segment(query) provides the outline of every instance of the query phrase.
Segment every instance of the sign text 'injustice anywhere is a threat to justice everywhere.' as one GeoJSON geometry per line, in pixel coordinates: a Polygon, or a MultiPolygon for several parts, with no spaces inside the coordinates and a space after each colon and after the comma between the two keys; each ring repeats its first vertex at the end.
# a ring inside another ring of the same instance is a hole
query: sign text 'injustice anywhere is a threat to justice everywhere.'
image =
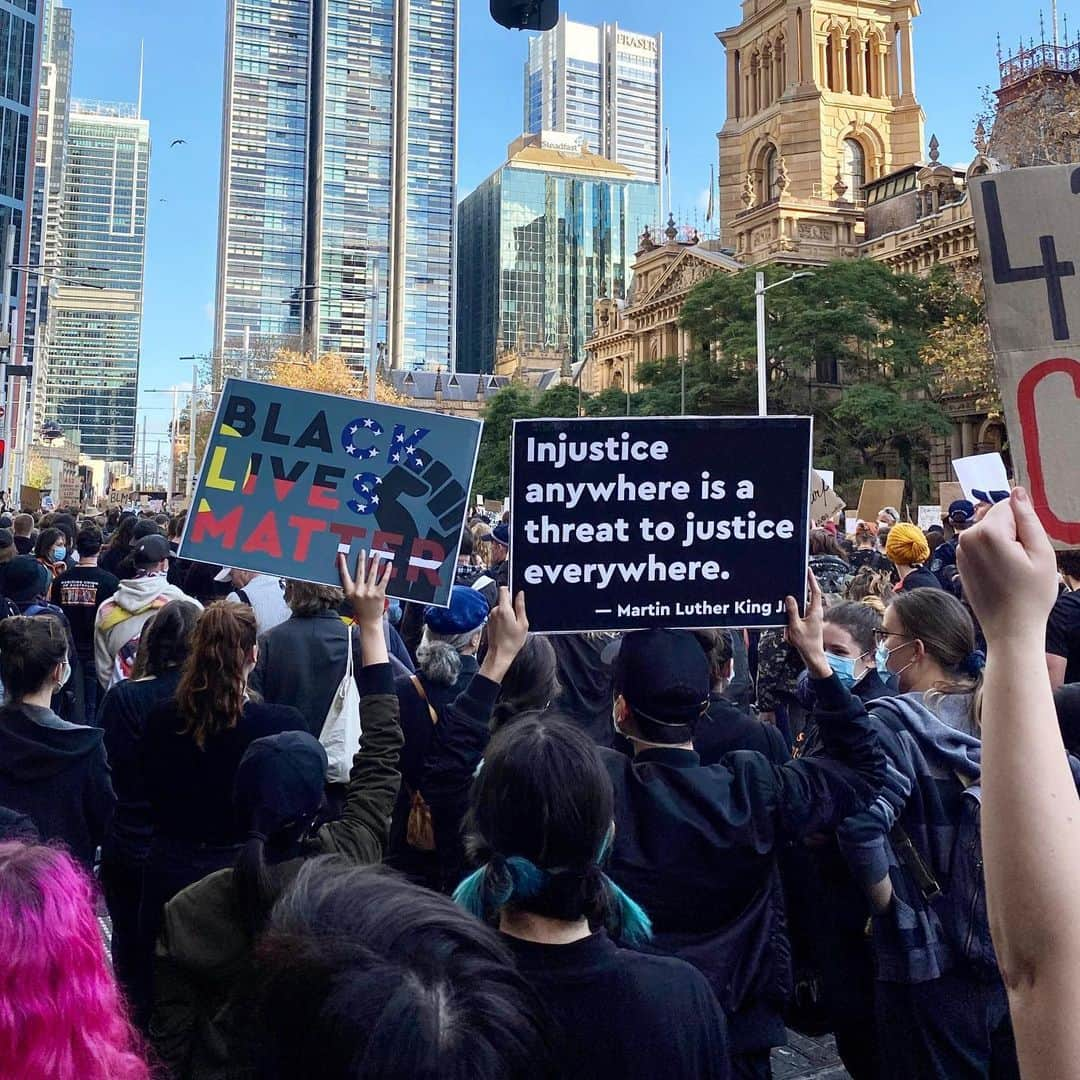
{"type": "Polygon", "coordinates": [[[647,627],[774,626],[785,622],[784,596],[805,596],[812,421],[808,417],[516,420],[513,434],[511,569],[513,588],[527,590],[530,625],[539,632],[639,629],[647,627]]]}

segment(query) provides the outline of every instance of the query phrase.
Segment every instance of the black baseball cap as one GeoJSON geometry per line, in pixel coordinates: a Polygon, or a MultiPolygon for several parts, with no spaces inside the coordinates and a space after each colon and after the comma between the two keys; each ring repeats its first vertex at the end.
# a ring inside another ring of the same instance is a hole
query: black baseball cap
{"type": "Polygon", "coordinates": [[[323,802],[328,762],[326,751],[317,739],[308,732],[291,731],[254,740],[245,751],[235,774],[233,799],[238,821],[247,834],[269,839],[290,824],[309,818],[319,810],[323,802]]]}
{"type": "Polygon", "coordinates": [[[711,687],[708,659],[698,638],[689,631],[661,629],[632,632],[624,636],[614,661],[614,685],[629,707],[643,736],[651,742],[675,744],[692,740],[694,728],[708,707],[711,687]]]}
{"type": "Polygon", "coordinates": [[[139,569],[145,569],[158,564],[167,559],[170,554],[169,544],[166,538],[158,534],[145,536],[132,546],[132,558],[134,566],[139,569]]]}
{"type": "Polygon", "coordinates": [[[44,565],[31,555],[17,556],[4,565],[2,576],[3,591],[5,596],[15,602],[24,602],[33,600],[45,595],[51,579],[51,575],[44,565]]]}

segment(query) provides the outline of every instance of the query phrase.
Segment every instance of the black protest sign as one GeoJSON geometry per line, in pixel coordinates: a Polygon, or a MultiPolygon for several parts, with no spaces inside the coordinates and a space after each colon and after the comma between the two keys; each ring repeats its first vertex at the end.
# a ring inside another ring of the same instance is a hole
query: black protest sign
{"type": "Polygon", "coordinates": [[[784,596],[805,596],[812,421],[808,418],[701,418],[560,419],[515,421],[512,458],[511,580],[514,590],[526,591],[530,624],[536,632],[626,630],[656,627],[763,627],[785,623],[784,596]]]}

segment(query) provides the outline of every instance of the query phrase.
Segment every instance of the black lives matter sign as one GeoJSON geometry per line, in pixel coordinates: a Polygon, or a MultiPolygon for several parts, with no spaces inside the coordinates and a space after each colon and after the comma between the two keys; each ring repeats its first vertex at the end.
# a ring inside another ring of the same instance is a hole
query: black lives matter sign
{"type": "Polygon", "coordinates": [[[518,420],[514,426],[512,461],[511,577],[514,590],[526,590],[530,624],[536,632],[626,630],[659,627],[767,627],[785,623],[784,596],[805,596],[812,419],[805,417],[736,418],[518,420]]]}

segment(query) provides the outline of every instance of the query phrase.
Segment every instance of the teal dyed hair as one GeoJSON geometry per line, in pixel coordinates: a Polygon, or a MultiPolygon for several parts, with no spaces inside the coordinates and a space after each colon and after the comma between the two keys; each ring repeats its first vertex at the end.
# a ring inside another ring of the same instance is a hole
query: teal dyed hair
{"type": "Polygon", "coordinates": [[[611,895],[618,918],[618,925],[612,929],[615,936],[623,943],[634,946],[644,944],[651,940],[653,933],[651,921],[644,909],[618,886],[607,874],[602,874],[605,885],[611,895]]]}
{"type": "Polygon", "coordinates": [[[547,883],[549,874],[521,855],[504,859],[496,857],[464,879],[453,894],[453,900],[460,906],[478,918],[485,920],[498,909],[510,903],[525,901],[537,895],[547,883]]]}

